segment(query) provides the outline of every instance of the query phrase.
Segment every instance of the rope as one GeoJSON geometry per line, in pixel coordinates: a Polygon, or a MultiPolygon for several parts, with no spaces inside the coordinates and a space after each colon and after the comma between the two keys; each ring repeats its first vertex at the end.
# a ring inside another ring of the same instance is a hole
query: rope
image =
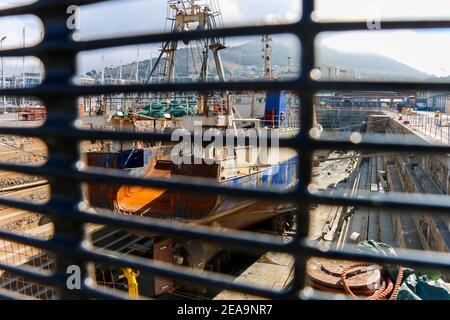
{"type": "MultiPolygon", "coordinates": [[[[395,285],[392,282],[389,276],[383,276],[381,287],[377,290],[366,289],[364,290],[359,290],[358,294],[363,295],[369,295],[368,300],[385,300],[390,296],[389,300],[396,300],[401,285],[403,280],[403,268],[400,266],[399,271],[395,285]]],[[[353,269],[360,267],[369,267],[374,264],[360,263],[355,263],[347,266],[342,270],[341,275],[342,284],[345,291],[354,298],[358,298],[355,294],[350,288],[348,284],[347,277],[348,272],[353,269]]]]}
{"type": "Polygon", "coordinates": [[[401,287],[404,276],[404,269],[400,265],[397,280],[395,284],[394,289],[391,296],[390,300],[396,300],[401,287]]]}
{"type": "Polygon", "coordinates": [[[367,300],[386,300],[389,296],[389,300],[396,300],[404,277],[404,271],[403,267],[399,267],[399,272],[395,284],[393,284],[389,276],[382,275],[380,288],[376,289],[362,288],[356,288],[351,290],[348,284],[347,275],[352,270],[359,267],[364,267],[377,266],[377,265],[366,263],[355,263],[347,266],[341,271],[342,288],[331,287],[320,283],[314,280],[312,282],[312,287],[318,290],[326,291],[336,293],[336,294],[345,292],[355,299],[359,296],[367,296],[367,300]]]}
{"type": "Polygon", "coordinates": [[[375,123],[384,122],[388,121],[390,119],[388,118],[386,119],[378,120],[370,122],[370,123],[351,125],[343,127],[335,128],[325,128],[326,130],[331,131],[336,131],[349,128],[355,127],[359,127],[363,125],[370,125],[375,123]]]}

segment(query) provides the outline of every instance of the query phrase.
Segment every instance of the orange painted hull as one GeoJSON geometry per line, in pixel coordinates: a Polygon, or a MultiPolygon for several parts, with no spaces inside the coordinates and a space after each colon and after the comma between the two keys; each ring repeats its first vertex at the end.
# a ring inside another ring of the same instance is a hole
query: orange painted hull
{"type": "MultiPolygon", "coordinates": [[[[283,212],[296,210],[291,204],[278,202],[270,200],[265,201],[232,197],[223,195],[203,194],[151,188],[122,186],[117,193],[117,206],[118,211],[128,215],[135,215],[182,222],[189,224],[231,229],[244,229],[276,216],[283,212]]],[[[146,176],[154,178],[163,178],[170,179],[171,171],[151,168],[146,176]]],[[[248,180],[260,180],[260,172],[244,178],[248,180]]],[[[286,189],[292,188],[296,183],[291,183],[286,189]]],[[[229,182],[221,182],[225,187],[229,182]]]]}

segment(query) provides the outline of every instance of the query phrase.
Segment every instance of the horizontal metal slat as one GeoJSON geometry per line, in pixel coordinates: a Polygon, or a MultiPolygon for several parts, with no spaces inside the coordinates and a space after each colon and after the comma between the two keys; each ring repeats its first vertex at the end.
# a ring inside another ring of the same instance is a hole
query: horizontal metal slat
{"type": "MultiPolygon", "coordinates": [[[[127,140],[140,139],[169,141],[169,135],[89,131],[82,130],[57,123],[55,106],[50,105],[48,109],[48,119],[41,128],[0,128],[0,134],[6,134],[39,137],[47,140],[58,135],[57,145],[50,148],[49,163],[40,167],[28,167],[12,164],[0,164],[0,170],[6,170],[62,178],[81,187],[81,182],[101,182],[107,184],[132,184],[153,187],[173,188],[179,190],[201,191],[207,188],[212,193],[262,199],[272,198],[278,200],[309,204],[313,203],[353,205],[401,209],[413,208],[439,214],[450,212],[450,201],[436,198],[417,198],[413,201],[407,195],[371,198],[362,196],[355,198],[307,193],[307,184],[311,179],[311,172],[303,172],[299,188],[290,194],[281,194],[271,190],[262,191],[223,188],[206,182],[146,180],[90,169],[82,171],[75,170],[75,164],[61,161],[62,139],[69,138],[70,143],[77,143],[84,139],[98,139],[127,140]]],[[[449,269],[450,263],[447,255],[439,254],[427,255],[402,252],[395,258],[358,254],[353,251],[320,251],[307,241],[299,242],[306,238],[307,230],[298,231],[297,237],[288,244],[271,237],[235,232],[225,233],[207,229],[193,228],[188,229],[166,221],[142,221],[135,217],[110,216],[106,213],[94,215],[72,207],[74,202],[67,202],[63,199],[51,199],[49,204],[39,205],[1,198],[0,204],[55,216],[62,216],[74,223],[74,228],[85,223],[93,223],[151,231],[242,246],[247,249],[281,251],[296,255],[296,265],[304,266],[307,258],[313,256],[358,259],[368,261],[449,269]]],[[[342,22],[316,23],[310,20],[314,1],[303,0],[303,19],[293,24],[229,28],[211,31],[193,31],[185,33],[161,33],[77,42],[60,36],[65,34],[64,25],[46,26],[48,32],[41,43],[29,48],[3,50],[2,56],[34,55],[42,59],[45,66],[49,65],[47,53],[63,55],[69,53],[172,40],[197,39],[214,36],[236,36],[289,33],[297,36],[304,46],[302,61],[307,72],[314,67],[314,38],[319,32],[334,31],[367,30],[365,22],[342,22]]],[[[322,90],[407,90],[420,88],[424,90],[449,90],[450,85],[443,83],[351,82],[313,82],[305,72],[297,80],[268,82],[189,83],[82,87],[58,81],[59,77],[65,78],[68,74],[60,75],[51,67],[43,84],[33,88],[0,90],[0,95],[35,96],[44,100],[57,96],[62,96],[75,103],[78,96],[100,94],[182,91],[255,90],[289,89],[298,92],[303,101],[312,101],[313,93],[322,90]]],[[[97,252],[77,242],[64,242],[64,238],[70,230],[59,231],[57,224],[55,239],[46,241],[0,230],[0,237],[10,240],[94,262],[99,262],[119,266],[125,265],[175,278],[273,298],[293,297],[304,283],[295,281],[292,287],[280,292],[234,283],[232,279],[213,274],[198,275],[174,266],[168,266],[137,259],[115,257],[107,253],[97,252]]],[[[304,168],[311,168],[312,152],[323,149],[404,151],[450,153],[450,147],[443,145],[429,145],[400,141],[384,143],[366,136],[359,145],[346,141],[316,141],[304,135],[312,125],[312,104],[303,103],[302,108],[302,121],[303,134],[293,139],[281,141],[280,145],[295,148],[303,157],[301,164],[304,168]]],[[[108,1],[92,0],[42,0],[33,4],[0,11],[0,16],[5,16],[32,13],[43,20],[54,15],[49,10],[55,6],[81,5],[108,1]]],[[[450,20],[440,21],[396,21],[382,22],[383,29],[390,30],[446,28],[450,27],[450,20]]],[[[48,283],[63,289],[65,284],[61,277],[0,265],[0,268],[36,280],[48,283]]],[[[112,298],[127,298],[108,291],[83,285],[82,295],[112,298]]],[[[72,114],[62,120],[75,120],[72,114]]],[[[60,183],[52,182],[52,188],[58,188],[60,183]]],[[[301,212],[308,212],[306,207],[301,212]]]]}

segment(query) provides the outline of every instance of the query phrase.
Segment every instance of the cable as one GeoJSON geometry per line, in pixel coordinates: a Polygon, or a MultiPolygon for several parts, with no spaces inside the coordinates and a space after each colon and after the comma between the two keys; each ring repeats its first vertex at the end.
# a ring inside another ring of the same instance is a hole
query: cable
{"type": "MultiPolygon", "coordinates": [[[[360,124],[356,125],[352,125],[344,127],[336,128],[328,128],[325,130],[334,131],[335,131],[348,128],[355,127],[359,127],[364,124],[360,124]]],[[[389,120],[389,118],[385,119],[379,120],[371,122],[370,123],[371,124],[380,122],[384,122],[389,120]]],[[[369,123],[366,123],[367,126],[369,123]]]]}
{"type": "Polygon", "coordinates": [[[45,158],[43,159],[48,159],[48,157],[44,155],[37,154],[30,151],[25,150],[24,148],[20,148],[8,143],[1,141],[0,142],[0,143],[5,145],[9,147],[17,150],[20,151],[31,154],[35,156],[45,158]]]}

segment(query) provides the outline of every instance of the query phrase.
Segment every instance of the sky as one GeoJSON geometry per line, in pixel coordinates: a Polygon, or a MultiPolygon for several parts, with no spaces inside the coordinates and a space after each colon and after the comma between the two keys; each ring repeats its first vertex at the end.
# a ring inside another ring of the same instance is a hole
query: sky
{"type": "Polygon", "coordinates": [[[426,18],[431,19],[450,18],[450,2],[447,0],[315,0],[315,9],[318,15],[324,20],[365,20],[374,12],[379,11],[380,15],[383,19],[415,19],[419,18],[422,19],[426,18]]]}
{"type": "MultiPolygon", "coordinates": [[[[439,76],[450,74],[450,30],[426,31],[409,30],[405,31],[383,31],[381,22],[381,30],[369,30],[361,32],[330,33],[321,35],[317,40],[317,47],[326,46],[342,51],[362,53],[373,53],[384,55],[411,66],[421,71],[439,76]]],[[[104,4],[97,4],[81,7],[80,32],[81,40],[128,35],[138,33],[160,32],[164,30],[166,11],[166,0],[118,0],[104,4]]],[[[413,18],[427,19],[450,18],[450,0],[316,0],[316,11],[313,17],[319,21],[336,20],[365,20],[379,15],[382,19],[403,18],[415,19],[413,18]]],[[[217,0],[220,4],[226,26],[257,24],[270,24],[297,20],[301,14],[298,0],[217,0]]],[[[42,28],[38,19],[28,16],[9,18],[0,18],[0,36],[7,35],[3,48],[18,47],[22,46],[22,29],[26,27],[26,46],[39,41],[42,28]]],[[[85,72],[100,67],[102,54],[106,65],[117,65],[121,61],[125,63],[136,59],[137,47],[133,46],[103,51],[95,51],[82,54],[79,59],[79,72],[85,72]]],[[[157,46],[140,46],[140,58],[144,59],[157,54],[157,46]]],[[[0,0],[0,9],[16,3],[31,2],[26,0],[0,0]]],[[[6,71],[15,69],[13,59],[6,67],[6,71]]],[[[249,39],[233,40],[229,44],[235,44],[249,39]]]]}
{"type": "MultiPolygon", "coordinates": [[[[123,36],[142,33],[161,32],[166,29],[167,0],[128,0],[126,1],[115,1],[114,5],[102,4],[91,5],[81,9],[81,38],[86,40],[104,37],[123,36]]],[[[282,21],[297,21],[299,17],[299,2],[291,0],[265,0],[263,6],[260,0],[218,0],[222,13],[225,26],[280,23],[282,21]]],[[[125,60],[126,55],[131,61],[135,60],[137,55],[137,47],[124,48],[86,53],[79,60],[80,70],[85,72],[99,66],[103,53],[105,56],[105,65],[116,65],[125,60]]],[[[141,58],[156,57],[160,44],[153,46],[143,46],[139,48],[141,58]]],[[[235,45],[249,40],[248,38],[239,40],[235,39],[227,39],[229,45],[235,45]]]]}
{"type": "MultiPolygon", "coordinates": [[[[361,32],[330,33],[321,35],[317,40],[318,46],[328,46],[337,50],[361,53],[372,53],[387,56],[424,72],[438,76],[450,76],[450,29],[428,30],[383,31],[383,26],[381,21],[381,30],[369,30],[361,32]]],[[[340,20],[362,20],[366,22],[368,18],[379,16],[383,19],[450,19],[450,0],[444,0],[321,0],[317,0],[316,5],[317,14],[319,21],[340,20]]]]}

